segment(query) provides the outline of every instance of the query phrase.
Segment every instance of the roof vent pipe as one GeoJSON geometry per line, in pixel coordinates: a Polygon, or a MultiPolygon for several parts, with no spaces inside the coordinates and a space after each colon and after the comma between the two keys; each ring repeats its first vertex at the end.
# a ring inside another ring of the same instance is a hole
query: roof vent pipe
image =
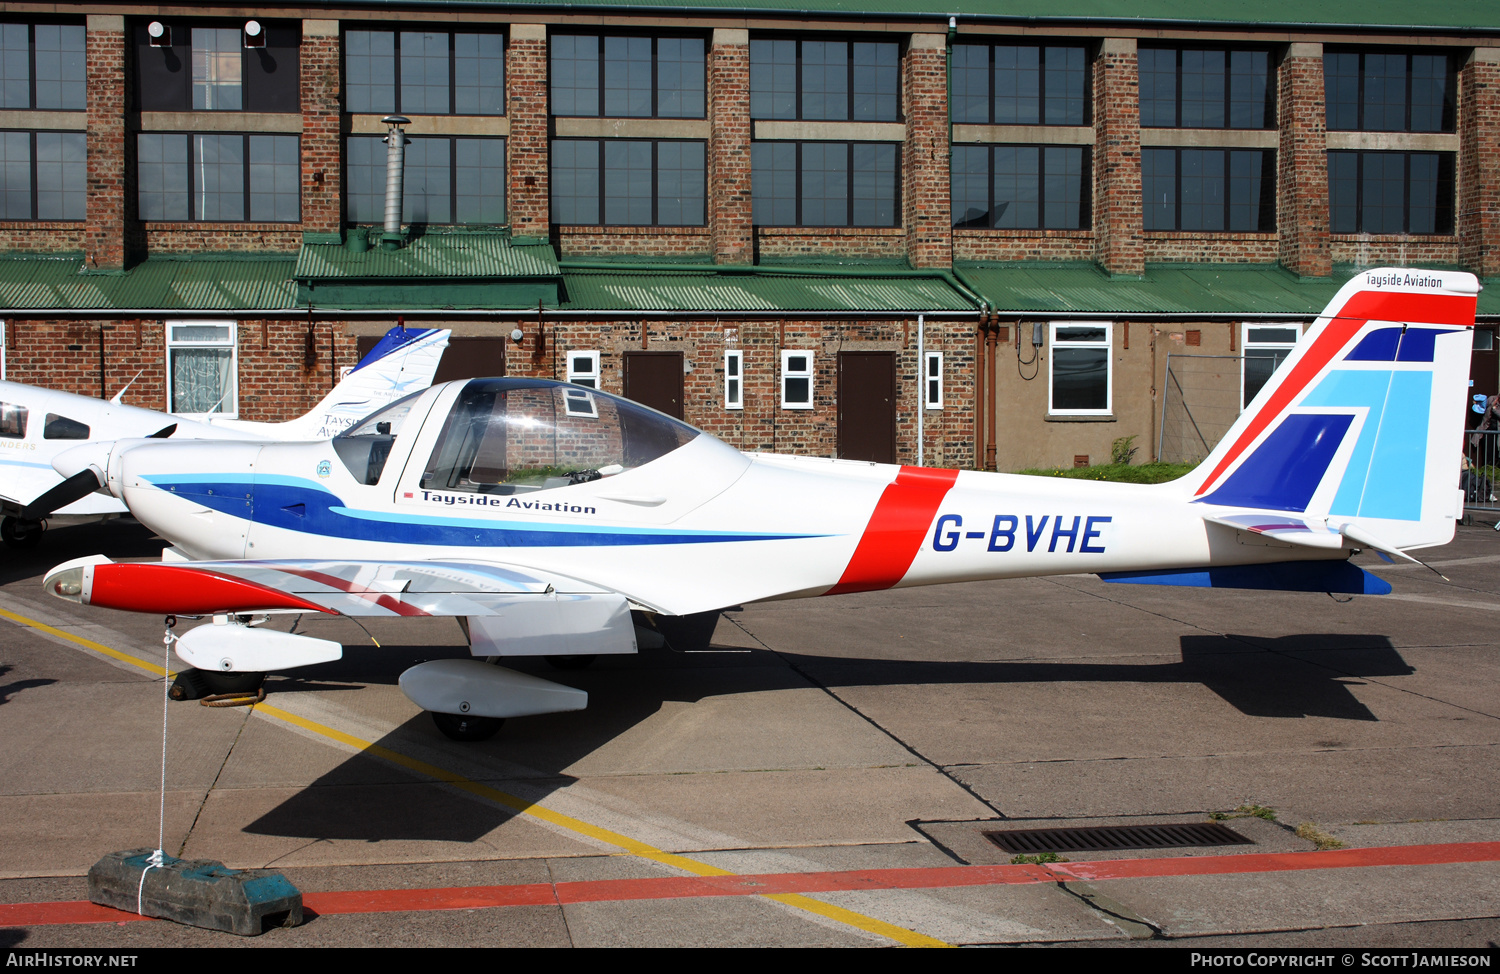
{"type": "Polygon", "coordinates": [[[391,115],[382,119],[382,123],[388,125],[388,134],[384,141],[388,145],[386,177],[385,213],[381,245],[384,250],[398,250],[402,244],[401,223],[403,204],[404,150],[407,141],[401,126],[410,125],[410,120],[400,115],[391,115]]]}

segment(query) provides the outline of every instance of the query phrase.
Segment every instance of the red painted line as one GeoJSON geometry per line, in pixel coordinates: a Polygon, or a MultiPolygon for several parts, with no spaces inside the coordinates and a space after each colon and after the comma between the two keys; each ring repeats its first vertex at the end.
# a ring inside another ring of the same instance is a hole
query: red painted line
{"type": "Polygon", "coordinates": [[[1368,320],[1382,321],[1473,326],[1477,298],[1468,296],[1430,295],[1394,292],[1361,291],[1352,296],[1326,327],[1315,343],[1276,389],[1272,396],[1196,491],[1194,497],[1201,496],[1217,485],[1220,476],[1283,411],[1344,347],[1368,320]]]}
{"type": "Polygon", "coordinates": [[[320,915],[389,912],[417,912],[435,910],[492,908],[534,905],[555,905],[559,902],[552,886],[545,883],[505,886],[335,892],[304,894],[304,907],[320,915]]]}
{"type": "Polygon", "coordinates": [[[203,615],[226,611],[248,611],[291,608],[305,611],[328,612],[326,608],[296,596],[256,583],[210,570],[182,565],[151,563],[111,563],[92,566],[92,581],[88,605],[161,614],[203,615]]]}
{"type": "Polygon", "coordinates": [[[1500,860],[1500,841],[1400,847],[1379,847],[1316,852],[1266,853],[1168,859],[1122,860],[1053,865],[1048,868],[1080,879],[1095,880],[1200,875],[1224,875],[1302,870],[1411,865],[1433,865],[1500,860]]]}
{"type": "Polygon", "coordinates": [[[63,924],[108,923],[128,922],[154,919],[83,901],[0,904],[0,927],[24,927],[63,924]]]}
{"type": "MultiPolygon", "coordinates": [[[[1319,852],[1263,853],[1025,865],[960,866],[700,877],[661,877],[502,886],[305,893],[303,907],[318,915],[472,909],[599,902],[879,890],[928,889],[1082,881],[1098,881],[1358,868],[1500,862],[1500,841],[1350,849],[1319,852]]],[[[135,921],[147,918],[85,902],[0,904],[0,927],[135,921]]]]}
{"type": "Polygon", "coordinates": [[[919,551],[939,506],[956,481],[958,471],[903,466],[892,483],[886,487],[839,582],[824,594],[829,595],[888,589],[903,578],[919,551]]]}

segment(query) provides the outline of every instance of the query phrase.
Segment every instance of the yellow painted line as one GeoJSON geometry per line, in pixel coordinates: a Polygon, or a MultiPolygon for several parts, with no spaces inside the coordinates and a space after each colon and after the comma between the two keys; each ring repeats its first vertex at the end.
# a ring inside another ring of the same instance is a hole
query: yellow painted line
{"type": "MultiPolygon", "coordinates": [[[[254,705],[254,710],[381,759],[569,831],[621,849],[633,855],[701,876],[733,876],[734,872],[668,852],[622,834],[552,810],[498,789],[475,782],[461,775],[265,703],[254,705]]],[[[770,894],[763,897],[913,947],[950,947],[947,942],[800,894],[770,894]]],[[[162,676],[170,674],[161,667],[128,654],[0,608],[0,617],[38,630],[162,676]]]]}
{"type": "MultiPolygon", "coordinates": [[[[552,810],[496,788],[475,782],[461,775],[261,702],[254,709],[265,714],[452,786],[567,830],[622,849],[630,854],[702,876],[733,876],[733,872],[683,856],[666,852],[641,841],[552,810]]],[[[943,947],[952,946],[940,940],[800,894],[771,894],[763,897],[891,939],[908,946],[943,947]]]]}
{"type": "Polygon", "coordinates": [[[100,644],[6,610],[0,608],[0,618],[8,619],[24,627],[33,628],[99,653],[143,669],[157,676],[173,675],[160,666],[100,644]]]}

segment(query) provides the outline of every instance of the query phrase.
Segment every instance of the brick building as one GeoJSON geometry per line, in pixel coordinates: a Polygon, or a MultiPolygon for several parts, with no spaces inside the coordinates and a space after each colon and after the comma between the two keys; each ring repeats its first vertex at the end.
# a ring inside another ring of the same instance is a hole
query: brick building
{"type": "MultiPolygon", "coordinates": [[[[119,391],[134,405],[278,420],[302,412],[396,319],[455,330],[440,378],[487,374],[555,376],[620,392],[679,415],[742,448],[1004,470],[1105,459],[1122,436],[1154,453],[1175,355],[1214,356],[1231,411],[1254,391],[1292,339],[1357,267],[1456,267],[1500,278],[1500,6],[1475,4],[1267,0],[1242,13],[1208,2],[1137,0],[1102,18],[1097,3],[982,0],[960,16],[924,0],[864,12],[769,1],[750,11],[728,4],[508,4],[354,0],[330,6],[164,7],[109,3],[0,4],[0,349],[6,378],[94,395],[119,391]],[[405,164],[400,239],[383,239],[388,116],[403,117],[405,164]]],[[[1494,343],[1500,288],[1481,296],[1474,389],[1500,392],[1494,343]]]]}

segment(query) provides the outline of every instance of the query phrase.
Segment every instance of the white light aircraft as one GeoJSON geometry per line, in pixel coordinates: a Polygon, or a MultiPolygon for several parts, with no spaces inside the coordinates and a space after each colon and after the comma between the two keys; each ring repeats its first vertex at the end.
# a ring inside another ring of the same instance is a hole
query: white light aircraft
{"type": "Polygon", "coordinates": [[[65,481],[52,469],[53,458],[85,441],[112,441],[126,438],[308,440],[330,438],[376,409],[430,385],[449,337],[448,330],[398,328],[393,328],[309,413],[284,423],[268,423],[225,419],[211,415],[188,418],[122,404],[128,385],[108,401],[0,380],[0,515],[0,537],[9,547],[32,547],[41,539],[45,520],[54,516],[87,518],[127,513],[120,499],[98,492],[99,484],[90,477],[65,481]]]}
{"type": "MultiPolygon", "coordinates": [[[[473,657],[546,655],[562,662],[638,649],[632,612],[687,628],[734,604],[970,580],[1087,572],[1115,582],[1381,594],[1391,587],[1347,560],[1360,548],[1414,561],[1409,551],[1451,541],[1462,506],[1458,475],[1478,281],[1469,273],[1382,269],[1362,272],[1342,289],[1211,455],[1192,474],[1166,485],[1131,485],[743,453],[685,424],[612,395],[554,381],[521,378],[445,383],[378,411],[329,442],[295,444],[136,440],[82,447],[57,458],[60,474],[94,478],[173,545],[158,563],[115,563],[98,556],[58,565],[45,579],[46,590],[75,602],[143,612],[214,616],[176,642],[178,655],[203,671],[271,671],[340,658],[338,643],[254,627],[267,614],[309,612],[351,616],[455,616],[465,620],[473,657]]],[[[403,673],[400,686],[452,737],[485,738],[508,716],[582,709],[583,692],[475,659],[424,661],[403,673]]]]}

